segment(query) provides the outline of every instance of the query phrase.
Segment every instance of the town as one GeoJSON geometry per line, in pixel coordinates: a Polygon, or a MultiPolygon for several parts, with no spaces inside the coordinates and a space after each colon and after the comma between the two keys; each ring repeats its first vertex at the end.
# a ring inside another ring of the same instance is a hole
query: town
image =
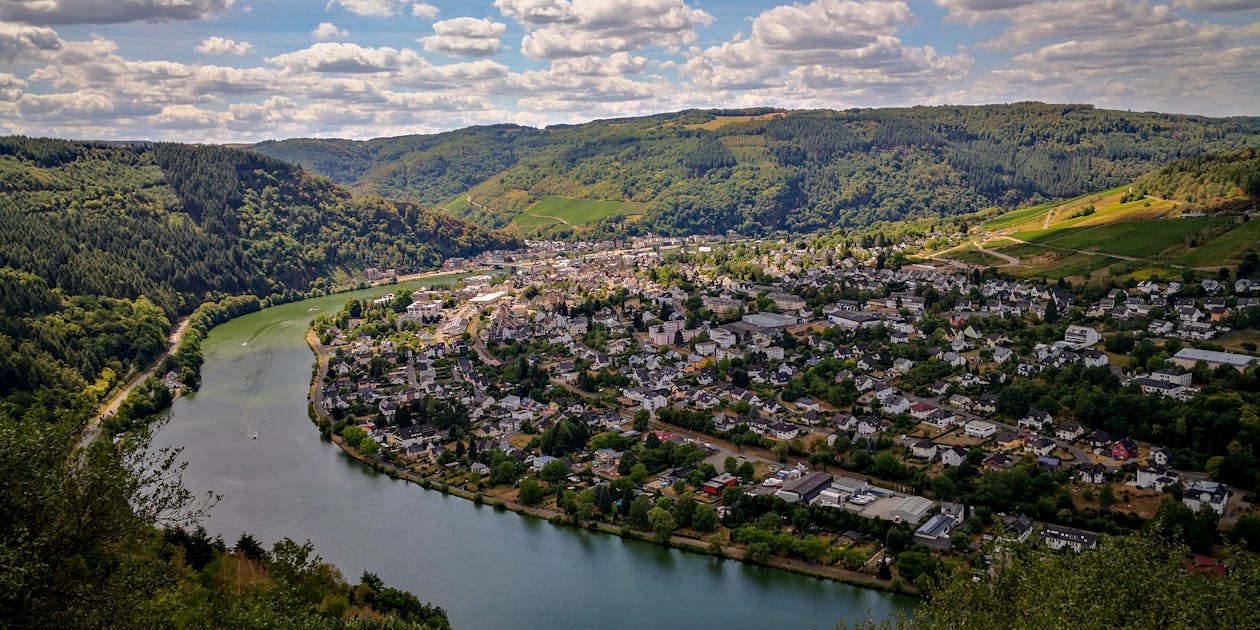
{"type": "Polygon", "coordinates": [[[314,321],[321,366],[315,402],[329,434],[359,454],[484,500],[527,506],[581,523],[602,522],[763,562],[773,557],[798,559],[833,577],[864,575],[897,587],[927,588],[957,562],[980,563],[988,542],[1010,540],[1078,550],[1154,524],[1171,529],[1198,554],[1193,565],[1213,567],[1212,545],[1260,530],[1255,511],[1254,410],[1238,398],[1257,392],[1255,344],[1247,329],[1260,321],[1260,285],[1245,278],[1153,279],[1101,290],[1004,278],[989,270],[913,256],[919,243],[672,239],[656,238],[628,244],[529,243],[525,252],[488,254],[447,265],[468,270],[455,285],[384,294],[314,321]]]}

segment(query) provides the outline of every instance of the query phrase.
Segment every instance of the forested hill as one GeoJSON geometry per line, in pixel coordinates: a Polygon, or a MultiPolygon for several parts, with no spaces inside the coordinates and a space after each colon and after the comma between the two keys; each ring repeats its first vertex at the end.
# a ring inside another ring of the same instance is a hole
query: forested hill
{"type": "Polygon", "coordinates": [[[0,140],[0,265],[38,275],[66,293],[128,298],[145,295],[172,316],[186,313],[208,298],[237,294],[267,295],[292,290],[304,291],[340,273],[360,271],[369,266],[414,270],[438,263],[445,256],[460,256],[507,244],[505,237],[407,203],[368,197],[352,199],[342,188],[287,163],[256,154],[220,147],[171,144],[111,145],[10,137],[0,140]]]}
{"type": "Polygon", "coordinates": [[[357,141],[301,139],[255,144],[251,150],[301,164],[345,184],[358,194],[378,193],[444,207],[447,213],[494,227],[511,227],[523,233],[576,231],[598,236],[616,230],[673,234],[721,232],[732,228],[752,235],[776,229],[806,230],[936,214],[959,214],[993,206],[1012,207],[1115,187],[1184,157],[1260,146],[1260,118],[1211,119],[1206,117],[1101,110],[1088,105],[1023,104],[777,112],[773,110],[695,111],[536,129],[509,125],[469,128],[441,134],[357,141]],[[574,210],[565,221],[539,221],[551,212],[530,213],[530,209],[554,198],[624,202],[621,212],[574,210]]]}
{"type": "Polygon", "coordinates": [[[1179,160],[1155,172],[1138,179],[1133,185],[1135,191],[1166,199],[1188,202],[1193,207],[1206,209],[1229,208],[1251,208],[1260,202],[1260,149],[1253,148],[1242,151],[1201,156],[1179,160]]]}
{"type": "MultiPolygon", "coordinates": [[[[415,270],[439,263],[444,256],[461,256],[514,243],[506,237],[405,202],[390,202],[378,197],[353,198],[343,189],[296,166],[255,154],[219,147],[170,144],[120,145],[9,137],[0,139],[0,419],[26,417],[82,423],[106,394],[132,371],[162,354],[171,324],[203,303],[231,296],[283,296],[331,286],[334,278],[372,266],[415,270]]],[[[245,303],[239,300],[220,310],[231,311],[245,303]]]]}

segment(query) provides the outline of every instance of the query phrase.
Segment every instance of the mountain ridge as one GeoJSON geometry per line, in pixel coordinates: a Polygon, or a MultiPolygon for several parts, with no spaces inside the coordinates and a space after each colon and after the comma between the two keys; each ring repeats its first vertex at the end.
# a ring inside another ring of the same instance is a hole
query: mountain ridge
{"type": "Polygon", "coordinates": [[[735,231],[755,236],[777,230],[806,232],[829,227],[866,225],[874,221],[969,213],[995,206],[1012,207],[1079,195],[1125,183],[1177,159],[1260,145],[1260,117],[1224,118],[1110,110],[1075,104],[1016,103],[999,105],[832,110],[693,110],[535,128],[506,124],[472,127],[435,134],[358,140],[290,139],[250,145],[247,149],[301,164],[344,183],[356,194],[384,194],[436,207],[447,214],[520,234],[595,237],[649,232],[673,235],[735,231]],[[623,202],[643,210],[637,221],[592,211],[590,220],[580,224],[538,221],[528,210],[548,197],[623,202]]]}

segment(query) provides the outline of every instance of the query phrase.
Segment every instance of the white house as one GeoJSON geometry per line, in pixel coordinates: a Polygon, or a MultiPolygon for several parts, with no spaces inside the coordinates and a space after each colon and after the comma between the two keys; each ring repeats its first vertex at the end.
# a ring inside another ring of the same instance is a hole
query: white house
{"type": "Polygon", "coordinates": [[[1197,512],[1203,509],[1211,509],[1219,515],[1224,516],[1229,495],[1229,491],[1227,485],[1205,480],[1198,480],[1187,487],[1183,494],[1183,503],[1193,511],[1197,512]]]}
{"type": "Polygon", "coordinates": [[[1179,472],[1160,465],[1153,465],[1137,469],[1136,486],[1139,488],[1155,490],[1160,490],[1169,485],[1174,485],[1179,483],[1179,472]]]}
{"type": "Polygon", "coordinates": [[[1097,534],[1073,528],[1049,524],[1044,524],[1041,533],[1041,539],[1049,548],[1058,550],[1066,547],[1078,552],[1097,547],[1099,538],[1097,534]]]}
{"type": "Polygon", "coordinates": [[[984,439],[989,437],[996,433],[997,429],[996,425],[983,421],[976,420],[967,423],[964,427],[965,434],[969,437],[980,439],[984,439]]]}
{"type": "Polygon", "coordinates": [[[964,448],[960,446],[952,446],[941,451],[940,454],[941,461],[944,465],[957,467],[962,465],[967,460],[968,451],[964,448]]]}
{"type": "Polygon", "coordinates": [[[930,440],[922,440],[911,445],[911,453],[914,457],[931,461],[935,458],[938,450],[938,445],[930,440]]]}
{"type": "Polygon", "coordinates": [[[1066,330],[1064,334],[1064,342],[1070,346],[1079,349],[1087,348],[1097,343],[1101,338],[1097,330],[1087,326],[1071,325],[1066,330]]]}

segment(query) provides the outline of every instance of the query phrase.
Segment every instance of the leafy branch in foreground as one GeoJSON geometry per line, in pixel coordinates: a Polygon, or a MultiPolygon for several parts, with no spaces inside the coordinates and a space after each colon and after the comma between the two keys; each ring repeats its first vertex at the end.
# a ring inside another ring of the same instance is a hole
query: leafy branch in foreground
{"type": "Polygon", "coordinates": [[[1168,629],[1260,627],[1260,609],[1253,604],[1260,596],[1260,558],[1242,551],[1231,553],[1222,576],[1214,565],[1192,566],[1186,547],[1166,544],[1152,534],[1105,539],[1099,549],[1078,555],[1056,552],[1042,547],[1022,546],[994,553],[995,563],[987,574],[960,573],[947,581],[909,618],[879,623],[868,621],[845,628],[1007,629],[1018,628],[1163,628],[1168,629]]]}
{"type": "Polygon", "coordinates": [[[358,586],[349,585],[336,568],[321,561],[310,544],[283,539],[266,552],[254,538],[244,534],[232,550],[197,526],[217,497],[192,493],[183,484],[179,448],[152,448],[150,431],[139,431],[116,443],[102,439],[76,451],[77,433],[69,422],[7,421],[0,423],[0,525],[0,618],[6,628],[147,628],[151,627],[398,628],[443,630],[450,627],[444,611],[366,575],[358,586]]]}

